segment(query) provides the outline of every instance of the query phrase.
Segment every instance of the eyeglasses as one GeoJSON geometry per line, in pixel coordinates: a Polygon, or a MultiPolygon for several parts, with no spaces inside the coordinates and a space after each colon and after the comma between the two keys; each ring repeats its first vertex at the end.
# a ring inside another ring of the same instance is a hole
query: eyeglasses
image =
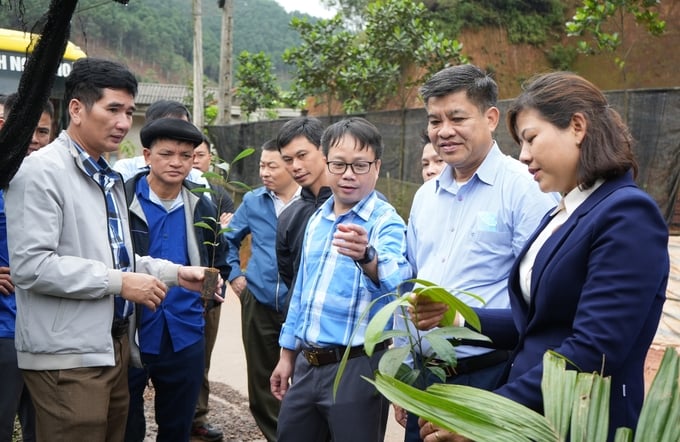
{"type": "Polygon", "coordinates": [[[367,174],[369,172],[371,164],[375,163],[377,161],[357,161],[353,163],[347,163],[340,161],[328,161],[327,165],[329,172],[336,175],[340,175],[345,173],[348,167],[350,167],[353,173],[359,175],[367,174]]]}

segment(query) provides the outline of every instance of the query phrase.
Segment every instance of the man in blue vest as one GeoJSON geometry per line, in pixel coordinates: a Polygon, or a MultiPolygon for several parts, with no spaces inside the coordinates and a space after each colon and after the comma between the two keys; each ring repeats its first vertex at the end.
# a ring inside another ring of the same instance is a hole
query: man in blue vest
{"type": "MultiPolygon", "coordinates": [[[[140,253],[186,265],[190,263],[219,268],[225,279],[230,271],[225,258],[226,242],[218,240],[217,209],[211,201],[191,191],[194,185],[185,179],[193,165],[194,148],[202,143],[203,137],[200,131],[189,122],[172,118],[162,118],[145,124],[140,133],[145,159],[151,167],[126,182],[132,236],[135,247],[140,253]],[[200,221],[213,224],[212,229],[205,229],[194,224],[200,221]]],[[[146,384],[149,379],[153,382],[155,393],[155,416],[158,427],[158,439],[166,441],[187,441],[190,437],[194,413],[203,377],[205,352],[203,303],[199,293],[181,288],[169,289],[167,299],[154,311],[141,306],[141,326],[139,330],[139,340],[143,369],[131,369],[129,374],[130,410],[139,410],[146,384]]],[[[126,441],[143,441],[145,434],[144,414],[131,412],[128,417],[126,441]]]]}

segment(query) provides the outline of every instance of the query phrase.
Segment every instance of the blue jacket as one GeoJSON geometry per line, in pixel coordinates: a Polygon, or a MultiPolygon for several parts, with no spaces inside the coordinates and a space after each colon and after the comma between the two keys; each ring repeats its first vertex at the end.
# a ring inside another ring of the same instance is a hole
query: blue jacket
{"type": "Polygon", "coordinates": [[[229,231],[225,233],[229,246],[227,262],[231,266],[230,281],[239,276],[246,276],[248,289],[260,303],[278,312],[286,311],[288,292],[288,288],[279,275],[276,257],[276,244],[277,218],[272,198],[265,187],[261,187],[245,194],[241,204],[236,211],[229,225],[229,231]],[[242,269],[239,252],[243,239],[251,233],[251,253],[246,270],[242,269]]]}
{"type": "MultiPolygon", "coordinates": [[[[0,338],[14,338],[15,323],[16,315],[16,306],[15,293],[7,295],[0,294],[0,338]]],[[[0,188],[0,267],[9,267],[9,258],[7,242],[6,219],[4,209],[4,199],[3,192],[0,188]]]]}
{"type": "MultiPolygon", "coordinates": [[[[619,426],[635,429],[644,396],[644,363],[646,354],[656,332],[664,301],[669,271],[668,229],[656,203],[645,193],[636,187],[630,175],[607,181],[591,194],[551,236],[537,254],[531,277],[531,300],[528,306],[521,294],[518,269],[520,261],[538,234],[551,218],[547,215],[516,261],[510,273],[509,284],[512,318],[519,335],[507,383],[495,391],[540,412],[543,408],[541,391],[542,359],[546,350],[551,349],[573,362],[582,372],[600,372],[604,360],[604,376],[611,376],[611,392],[609,440],[619,426]]],[[[509,315],[503,320],[501,312],[478,309],[483,332],[493,340],[507,345],[509,315]]]]}

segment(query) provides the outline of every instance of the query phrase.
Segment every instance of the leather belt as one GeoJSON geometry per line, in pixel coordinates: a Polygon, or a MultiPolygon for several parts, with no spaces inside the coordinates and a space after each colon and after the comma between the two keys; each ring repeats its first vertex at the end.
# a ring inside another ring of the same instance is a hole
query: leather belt
{"type": "Polygon", "coordinates": [[[458,360],[456,366],[450,366],[444,361],[437,359],[432,360],[427,362],[426,365],[432,367],[438,367],[443,369],[447,377],[459,375],[467,374],[499,364],[508,360],[509,356],[509,352],[505,350],[495,350],[481,355],[464,358],[458,360]]]}
{"type": "MultiPolygon", "coordinates": [[[[337,346],[335,347],[313,348],[308,348],[302,349],[303,356],[311,366],[321,366],[340,362],[344,354],[346,347],[337,346]]],[[[355,358],[361,356],[365,356],[364,345],[351,347],[349,353],[349,359],[355,358]]],[[[375,344],[374,351],[381,351],[387,349],[391,343],[391,339],[375,344]]]]}
{"type": "Polygon", "coordinates": [[[112,325],[111,333],[113,338],[118,339],[124,336],[128,332],[129,319],[114,318],[112,325]]]}

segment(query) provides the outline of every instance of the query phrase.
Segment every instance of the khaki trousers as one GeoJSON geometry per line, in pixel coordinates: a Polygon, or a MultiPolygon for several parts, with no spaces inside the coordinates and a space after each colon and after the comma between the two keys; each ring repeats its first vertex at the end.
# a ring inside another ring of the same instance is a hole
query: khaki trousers
{"type": "Polygon", "coordinates": [[[127,381],[128,375],[129,351],[128,334],[114,340],[116,366],[92,367],[42,371],[22,370],[22,375],[32,397],[36,413],[36,433],[38,442],[71,442],[79,440],[121,442],[124,438],[129,402],[127,381]]]}

